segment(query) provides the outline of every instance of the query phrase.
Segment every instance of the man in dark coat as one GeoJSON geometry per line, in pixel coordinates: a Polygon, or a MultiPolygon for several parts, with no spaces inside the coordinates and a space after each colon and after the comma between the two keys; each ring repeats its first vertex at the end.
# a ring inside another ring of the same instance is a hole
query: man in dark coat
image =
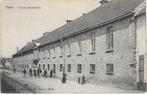
{"type": "Polygon", "coordinates": [[[50,73],[50,77],[53,77],[53,70],[51,70],[50,73]]]}
{"type": "Polygon", "coordinates": [[[24,77],[26,77],[26,70],[24,68],[23,73],[24,73],[24,77]]]}
{"type": "Polygon", "coordinates": [[[37,75],[35,68],[34,71],[34,77],[38,76],[37,75]]]}
{"type": "Polygon", "coordinates": [[[44,77],[48,76],[47,75],[47,70],[45,68],[44,73],[44,77]]]}
{"type": "Polygon", "coordinates": [[[15,74],[16,70],[14,67],[14,72],[15,74]]]}
{"type": "Polygon", "coordinates": [[[83,74],[82,79],[82,83],[80,84],[85,84],[86,82],[85,76],[83,74]]]}
{"type": "Polygon", "coordinates": [[[30,68],[29,72],[29,76],[32,77],[32,69],[30,68]]]}
{"type": "Polygon", "coordinates": [[[64,71],[62,79],[62,83],[66,83],[66,77],[67,75],[64,71]]]}
{"type": "Polygon", "coordinates": [[[41,68],[38,68],[37,71],[37,76],[40,77],[40,72],[41,74],[40,69],[41,68]]]}

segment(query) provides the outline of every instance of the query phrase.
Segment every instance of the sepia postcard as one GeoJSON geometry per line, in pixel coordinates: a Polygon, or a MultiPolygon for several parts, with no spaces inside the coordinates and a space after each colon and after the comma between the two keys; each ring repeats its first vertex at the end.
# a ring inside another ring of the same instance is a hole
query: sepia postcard
{"type": "Polygon", "coordinates": [[[65,94],[63,93],[80,94],[119,93],[146,93],[147,89],[147,43],[146,20],[146,0],[0,0],[0,82],[1,93],[42,93],[65,94]]]}

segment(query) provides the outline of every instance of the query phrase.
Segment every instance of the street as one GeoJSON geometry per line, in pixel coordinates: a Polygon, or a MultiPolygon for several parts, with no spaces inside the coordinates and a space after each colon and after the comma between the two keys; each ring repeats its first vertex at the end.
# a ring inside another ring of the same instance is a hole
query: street
{"type": "MultiPolygon", "coordinates": [[[[82,85],[77,83],[78,82],[71,81],[67,81],[67,83],[66,84],[62,84],[61,81],[61,79],[53,78],[42,78],[44,77],[36,78],[33,77],[31,79],[28,75],[25,77],[24,78],[23,73],[17,72],[15,74],[8,70],[4,72],[6,74],[1,77],[2,81],[1,87],[2,93],[141,93],[140,91],[134,90],[124,89],[112,87],[100,85],[96,85],[87,83],[82,85]]],[[[2,75],[2,70],[1,73],[2,75]]]]}

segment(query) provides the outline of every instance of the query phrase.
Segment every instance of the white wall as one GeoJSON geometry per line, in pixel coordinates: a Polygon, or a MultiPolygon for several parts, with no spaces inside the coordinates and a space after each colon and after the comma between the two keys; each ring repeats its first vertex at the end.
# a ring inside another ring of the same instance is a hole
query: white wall
{"type": "Polygon", "coordinates": [[[146,18],[145,13],[144,15],[140,15],[137,19],[136,26],[137,30],[136,28],[137,32],[137,56],[142,55],[146,56],[145,57],[144,62],[144,78],[146,83],[147,79],[147,39],[146,24],[146,18]]]}

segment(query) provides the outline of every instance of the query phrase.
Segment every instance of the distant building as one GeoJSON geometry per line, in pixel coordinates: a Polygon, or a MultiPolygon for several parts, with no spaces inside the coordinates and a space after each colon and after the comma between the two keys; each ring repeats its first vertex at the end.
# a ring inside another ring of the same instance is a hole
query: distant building
{"type": "Polygon", "coordinates": [[[0,61],[0,67],[2,67],[6,69],[10,69],[12,65],[13,61],[13,59],[11,58],[1,58],[0,61]]]}
{"type": "Polygon", "coordinates": [[[68,19],[68,23],[57,29],[49,33],[45,33],[42,37],[27,44],[23,48],[13,55],[13,61],[17,70],[21,70],[24,68],[28,69],[31,68],[35,69],[39,67],[43,70],[47,69],[49,73],[51,69],[55,71],[56,77],[61,78],[64,72],[68,73],[67,74],[67,80],[73,80],[78,81],[78,78],[84,76],[86,77],[86,81],[90,83],[110,83],[117,84],[121,86],[124,85],[128,85],[134,87],[140,87],[145,86],[147,73],[145,70],[147,67],[145,63],[147,63],[147,44],[145,44],[147,39],[146,26],[146,20],[145,13],[146,15],[145,6],[145,0],[109,0],[109,2],[103,3],[103,5],[73,21],[69,20],[68,19]]]}

